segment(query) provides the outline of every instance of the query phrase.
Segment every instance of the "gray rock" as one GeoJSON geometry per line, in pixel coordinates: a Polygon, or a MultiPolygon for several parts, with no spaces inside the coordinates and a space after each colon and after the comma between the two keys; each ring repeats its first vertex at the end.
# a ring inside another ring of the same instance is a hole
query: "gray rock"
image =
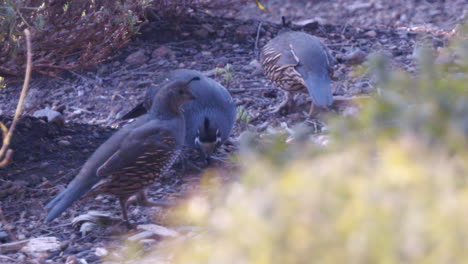
{"type": "Polygon", "coordinates": [[[136,65],[145,63],[148,59],[148,58],[143,50],[139,50],[129,55],[125,60],[125,62],[131,65],[136,65]]]}
{"type": "Polygon", "coordinates": [[[255,69],[255,67],[250,65],[245,65],[241,67],[242,71],[247,72],[253,72],[255,69]]]}
{"type": "Polygon", "coordinates": [[[168,59],[173,58],[175,57],[175,53],[169,47],[165,46],[161,46],[153,51],[151,55],[152,58],[164,58],[168,59]]]}
{"type": "Polygon", "coordinates": [[[347,65],[357,65],[361,64],[365,61],[366,57],[366,53],[359,49],[357,49],[344,56],[343,59],[347,65]]]}
{"type": "Polygon", "coordinates": [[[225,31],[223,30],[218,30],[217,32],[216,30],[216,35],[219,37],[224,37],[225,35],[225,31]]]}
{"type": "Polygon", "coordinates": [[[27,94],[25,99],[24,106],[24,111],[26,112],[31,111],[35,109],[38,109],[44,103],[45,93],[43,90],[35,88],[31,88],[27,94]]]}
{"type": "Polygon", "coordinates": [[[258,75],[262,74],[262,67],[258,60],[255,59],[253,60],[249,63],[250,64],[248,65],[253,67],[252,75],[258,75]]]}
{"type": "Polygon", "coordinates": [[[4,231],[0,231],[0,241],[5,242],[9,240],[9,235],[8,233],[4,231]]]}
{"type": "Polygon", "coordinates": [[[202,28],[203,29],[196,30],[194,33],[194,35],[200,38],[205,39],[208,37],[209,33],[206,29],[202,28]]]}
{"type": "Polygon", "coordinates": [[[214,33],[215,31],[215,30],[211,24],[204,24],[203,23],[202,28],[206,30],[210,33],[214,33]]]}
{"type": "Polygon", "coordinates": [[[62,140],[58,141],[58,144],[61,146],[70,146],[71,145],[70,141],[66,140],[62,140]]]}
{"type": "Polygon", "coordinates": [[[39,110],[38,110],[33,113],[33,116],[37,118],[46,117],[47,121],[50,123],[55,123],[59,125],[63,125],[65,121],[65,119],[63,115],[60,112],[47,108],[39,110]]]}
{"type": "Polygon", "coordinates": [[[213,54],[209,51],[203,51],[201,52],[202,56],[209,57],[213,56],[211,55],[213,54]]]}
{"type": "Polygon", "coordinates": [[[370,30],[372,31],[369,31],[364,34],[365,36],[373,38],[377,36],[377,34],[374,30],[370,30]]]}

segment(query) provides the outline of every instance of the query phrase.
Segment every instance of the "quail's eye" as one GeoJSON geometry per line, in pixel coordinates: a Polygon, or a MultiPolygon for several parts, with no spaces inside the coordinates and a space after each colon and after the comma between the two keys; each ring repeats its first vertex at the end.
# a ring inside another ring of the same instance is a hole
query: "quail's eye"
{"type": "Polygon", "coordinates": [[[179,95],[183,95],[184,94],[183,90],[179,90],[179,95]]]}

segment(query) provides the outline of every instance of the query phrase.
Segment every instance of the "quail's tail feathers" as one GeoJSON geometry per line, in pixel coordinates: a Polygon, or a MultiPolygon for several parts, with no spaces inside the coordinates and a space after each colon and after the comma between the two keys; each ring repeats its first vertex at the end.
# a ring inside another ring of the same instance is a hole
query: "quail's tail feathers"
{"type": "Polygon", "coordinates": [[[333,97],[332,92],[330,85],[330,78],[325,74],[320,76],[316,75],[310,75],[304,77],[305,84],[315,106],[321,107],[322,108],[326,108],[332,105],[333,101],[333,97]]]}
{"type": "Polygon", "coordinates": [[[131,110],[120,119],[125,120],[138,117],[146,113],[147,111],[147,110],[143,103],[140,103],[131,110]]]}
{"type": "Polygon", "coordinates": [[[90,190],[90,186],[84,186],[79,184],[75,184],[71,182],[68,187],[47,204],[45,207],[49,212],[45,220],[47,222],[51,221],[57,217],[71,205],[75,201],[90,190]]]}

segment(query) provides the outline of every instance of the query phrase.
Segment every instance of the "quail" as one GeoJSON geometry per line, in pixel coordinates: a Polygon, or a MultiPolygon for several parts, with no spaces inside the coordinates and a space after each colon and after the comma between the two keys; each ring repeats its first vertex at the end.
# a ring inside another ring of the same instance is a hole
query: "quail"
{"type": "MultiPolygon", "coordinates": [[[[272,112],[278,112],[289,106],[292,100],[292,95],[291,93],[306,89],[311,96],[312,102],[310,113],[314,111],[315,107],[324,108],[328,108],[333,102],[332,91],[330,85],[330,78],[335,61],[324,44],[316,37],[303,32],[294,31],[284,28],[279,34],[268,42],[262,49],[260,53],[260,62],[266,77],[273,81],[276,86],[286,91],[286,99],[272,112]]],[[[283,17],[283,25],[286,26],[285,22],[283,17]]]]}
{"type": "Polygon", "coordinates": [[[129,224],[126,208],[126,202],[133,194],[138,194],[138,199],[146,201],[150,205],[167,205],[162,201],[150,203],[143,193],[144,188],[152,184],[169,170],[179,155],[185,136],[185,125],[184,118],[180,111],[180,106],[194,98],[189,83],[199,80],[198,76],[188,80],[171,82],[162,87],[153,97],[151,107],[147,113],[128,125],[119,130],[100,146],[88,159],[78,174],[63,191],[47,204],[45,208],[49,211],[45,221],[50,221],[57,217],[72,204],[75,200],[101,193],[113,194],[119,198],[123,219],[129,224]]]}
{"type": "MultiPolygon", "coordinates": [[[[189,83],[195,99],[183,105],[182,108],[186,123],[186,130],[185,145],[199,151],[206,162],[210,160],[212,153],[227,140],[234,126],[236,118],[236,106],[229,92],[221,84],[197,71],[185,69],[179,69],[168,72],[161,77],[158,81],[162,83],[172,80],[186,80],[197,76],[199,80],[189,83]]],[[[147,91],[144,101],[131,110],[131,111],[121,118],[126,119],[133,118],[146,112],[151,106],[151,100],[147,100],[161,87],[159,85],[150,87],[147,91]]]]}

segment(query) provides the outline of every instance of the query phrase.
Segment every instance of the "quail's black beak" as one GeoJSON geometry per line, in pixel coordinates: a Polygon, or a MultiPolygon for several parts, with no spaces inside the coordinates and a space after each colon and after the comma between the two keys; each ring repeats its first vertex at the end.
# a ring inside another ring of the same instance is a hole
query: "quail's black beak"
{"type": "Polygon", "coordinates": [[[196,137],[195,142],[196,145],[200,153],[203,158],[205,165],[209,165],[211,161],[211,155],[215,150],[218,144],[218,142],[217,141],[213,142],[204,142],[200,141],[198,137],[196,137]]]}
{"type": "Polygon", "coordinates": [[[205,157],[204,161],[204,165],[207,166],[211,165],[211,156],[209,155],[205,157]]]}

